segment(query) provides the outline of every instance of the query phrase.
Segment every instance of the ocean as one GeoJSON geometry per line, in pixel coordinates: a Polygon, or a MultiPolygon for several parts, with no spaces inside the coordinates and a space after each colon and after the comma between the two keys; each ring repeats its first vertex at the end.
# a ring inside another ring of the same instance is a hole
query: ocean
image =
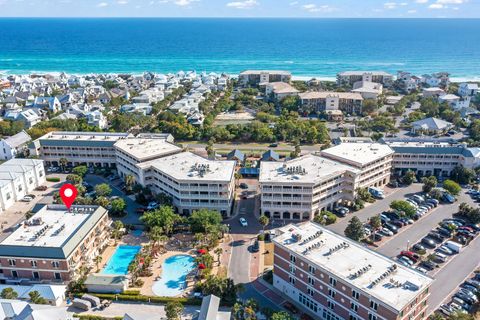
{"type": "Polygon", "coordinates": [[[119,72],[139,73],[149,71],[164,73],[191,70],[235,74],[246,69],[280,69],[289,70],[296,76],[334,79],[337,72],[348,70],[383,70],[394,73],[402,69],[418,75],[446,70],[456,79],[480,80],[480,19],[209,19],[194,18],[144,19],[109,19],[1,18],[0,26],[0,73],[64,72],[81,74],[119,72]]]}

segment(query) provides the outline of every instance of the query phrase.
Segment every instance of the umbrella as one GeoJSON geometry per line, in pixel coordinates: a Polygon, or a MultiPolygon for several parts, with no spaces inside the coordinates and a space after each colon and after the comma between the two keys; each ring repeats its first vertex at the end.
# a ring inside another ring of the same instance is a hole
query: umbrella
{"type": "Polygon", "coordinates": [[[197,252],[200,254],[205,254],[208,252],[204,249],[199,249],[197,252]]]}
{"type": "Polygon", "coordinates": [[[206,269],[206,268],[205,264],[201,263],[198,265],[198,268],[201,270],[206,269]]]}

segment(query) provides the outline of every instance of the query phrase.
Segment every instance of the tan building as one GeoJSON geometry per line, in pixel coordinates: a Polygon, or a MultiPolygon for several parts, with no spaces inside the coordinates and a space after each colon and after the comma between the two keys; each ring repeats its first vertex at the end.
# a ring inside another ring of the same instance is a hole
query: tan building
{"type": "Polygon", "coordinates": [[[299,93],[301,104],[301,109],[306,112],[327,112],[330,110],[340,110],[345,113],[350,114],[357,114],[361,112],[363,101],[362,95],[358,93],[342,92],[322,92],[312,91],[312,92],[299,93]]]}
{"type": "Polygon", "coordinates": [[[287,71],[279,70],[247,70],[239,73],[239,81],[240,85],[245,87],[250,85],[257,86],[263,84],[274,82],[287,82],[287,83],[291,81],[291,73],[287,71]]]}
{"type": "Polygon", "coordinates": [[[299,91],[289,84],[284,82],[272,82],[274,83],[269,83],[265,85],[265,95],[275,101],[280,101],[285,98],[289,96],[294,96],[298,95],[299,91]]]}
{"type": "Polygon", "coordinates": [[[75,278],[77,272],[82,265],[93,266],[95,257],[101,252],[108,242],[110,221],[107,210],[98,206],[73,206],[69,212],[64,205],[46,205],[32,217],[22,223],[20,227],[12,233],[0,243],[0,282],[42,281],[67,282],[75,278]]]}
{"type": "Polygon", "coordinates": [[[289,225],[275,231],[277,235],[274,239],[274,268],[273,285],[294,304],[317,319],[346,320],[418,320],[426,318],[428,305],[429,289],[433,279],[410,268],[405,267],[386,257],[366,248],[360,244],[311,222],[307,222],[296,225],[289,225]]]}
{"type": "Polygon", "coordinates": [[[370,82],[374,82],[379,83],[387,87],[391,86],[393,83],[393,75],[383,71],[348,71],[342,72],[337,74],[337,85],[348,85],[353,86],[354,83],[360,81],[370,82]]]}

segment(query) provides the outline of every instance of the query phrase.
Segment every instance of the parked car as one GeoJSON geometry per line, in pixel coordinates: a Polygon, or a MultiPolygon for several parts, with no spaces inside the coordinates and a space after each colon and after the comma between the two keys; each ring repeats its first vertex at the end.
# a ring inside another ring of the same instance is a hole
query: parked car
{"type": "Polygon", "coordinates": [[[429,248],[435,248],[436,246],[436,245],[435,241],[428,237],[424,237],[421,241],[422,244],[429,248]]]}
{"type": "Polygon", "coordinates": [[[430,203],[434,205],[434,207],[437,207],[439,203],[440,202],[436,199],[429,199],[425,201],[428,203],[430,203]]]}
{"type": "Polygon", "coordinates": [[[424,246],[420,244],[416,243],[418,244],[413,245],[412,249],[417,252],[421,251],[425,251],[426,250],[424,246]]]}
{"type": "Polygon", "coordinates": [[[385,227],[387,228],[395,234],[399,233],[398,232],[398,228],[394,225],[390,223],[385,223],[385,227]]]}
{"type": "Polygon", "coordinates": [[[448,193],[444,193],[441,199],[443,199],[441,200],[447,203],[454,203],[456,200],[456,198],[450,194],[448,193]]]}
{"type": "Polygon", "coordinates": [[[453,253],[453,251],[446,246],[444,245],[443,245],[438,248],[437,247],[437,251],[442,253],[445,254],[452,255],[453,253]]]}
{"type": "Polygon", "coordinates": [[[445,237],[440,234],[436,232],[431,231],[431,232],[428,233],[428,237],[432,238],[432,239],[438,243],[442,243],[444,241],[445,237]]]}
{"type": "Polygon", "coordinates": [[[420,259],[419,255],[418,255],[411,251],[401,251],[400,255],[402,256],[406,256],[407,257],[415,262],[416,262],[420,259]]]}
{"type": "Polygon", "coordinates": [[[387,228],[382,228],[380,231],[381,234],[387,236],[392,236],[395,234],[392,231],[387,228]]]}
{"type": "Polygon", "coordinates": [[[430,271],[436,268],[437,266],[436,264],[430,261],[423,261],[420,265],[426,269],[430,271]]]}
{"type": "Polygon", "coordinates": [[[335,208],[334,213],[341,217],[345,217],[350,211],[348,208],[341,206],[335,208]]]}
{"type": "Polygon", "coordinates": [[[241,217],[239,220],[240,224],[244,227],[247,227],[248,225],[247,220],[245,218],[241,217]]]}
{"type": "Polygon", "coordinates": [[[39,186],[35,189],[38,191],[45,191],[49,188],[46,186],[39,186]]]}
{"type": "Polygon", "coordinates": [[[420,272],[424,274],[425,274],[429,271],[428,270],[420,266],[417,266],[415,269],[420,272]]]}
{"type": "Polygon", "coordinates": [[[239,186],[241,189],[248,189],[248,185],[245,183],[240,183],[239,186]]]}
{"type": "Polygon", "coordinates": [[[404,256],[400,256],[402,257],[398,258],[398,261],[403,262],[409,266],[412,266],[414,263],[415,262],[410,259],[404,256]]]}
{"type": "Polygon", "coordinates": [[[34,198],[28,195],[25,195],[21,200],[21,201],[26,202],[31,202],[33,199],[34,198]]]}
{"type": "Polygon", "coordinates": [[[153,201],[149,203],[147,207],[147,210],[154,210],[158,208],[159,206],[160,205],[156,202],[153,201]]]}

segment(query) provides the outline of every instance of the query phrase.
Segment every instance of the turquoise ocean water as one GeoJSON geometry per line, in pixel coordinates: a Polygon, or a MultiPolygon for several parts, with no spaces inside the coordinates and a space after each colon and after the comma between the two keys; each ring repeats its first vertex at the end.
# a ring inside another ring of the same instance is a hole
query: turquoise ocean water
{"type": "Polygon", "coordinates": [[[171,72],[186,70],[224,72],[234,74],[246,69],[286,69],[299,76],[315,76],[325,78],[333,78],[337,72],[347,70],[385,70],[391,72],[406,70],[419,74],[441,71],[448,71],[456,78],[480,79],[480,19],[231,19],[30,19],[6,18],[0,21],[0,72],[7,73],[54,72],[87,73],[112,72],[126,72],[139,73],[144,71],[171,72]]]}

